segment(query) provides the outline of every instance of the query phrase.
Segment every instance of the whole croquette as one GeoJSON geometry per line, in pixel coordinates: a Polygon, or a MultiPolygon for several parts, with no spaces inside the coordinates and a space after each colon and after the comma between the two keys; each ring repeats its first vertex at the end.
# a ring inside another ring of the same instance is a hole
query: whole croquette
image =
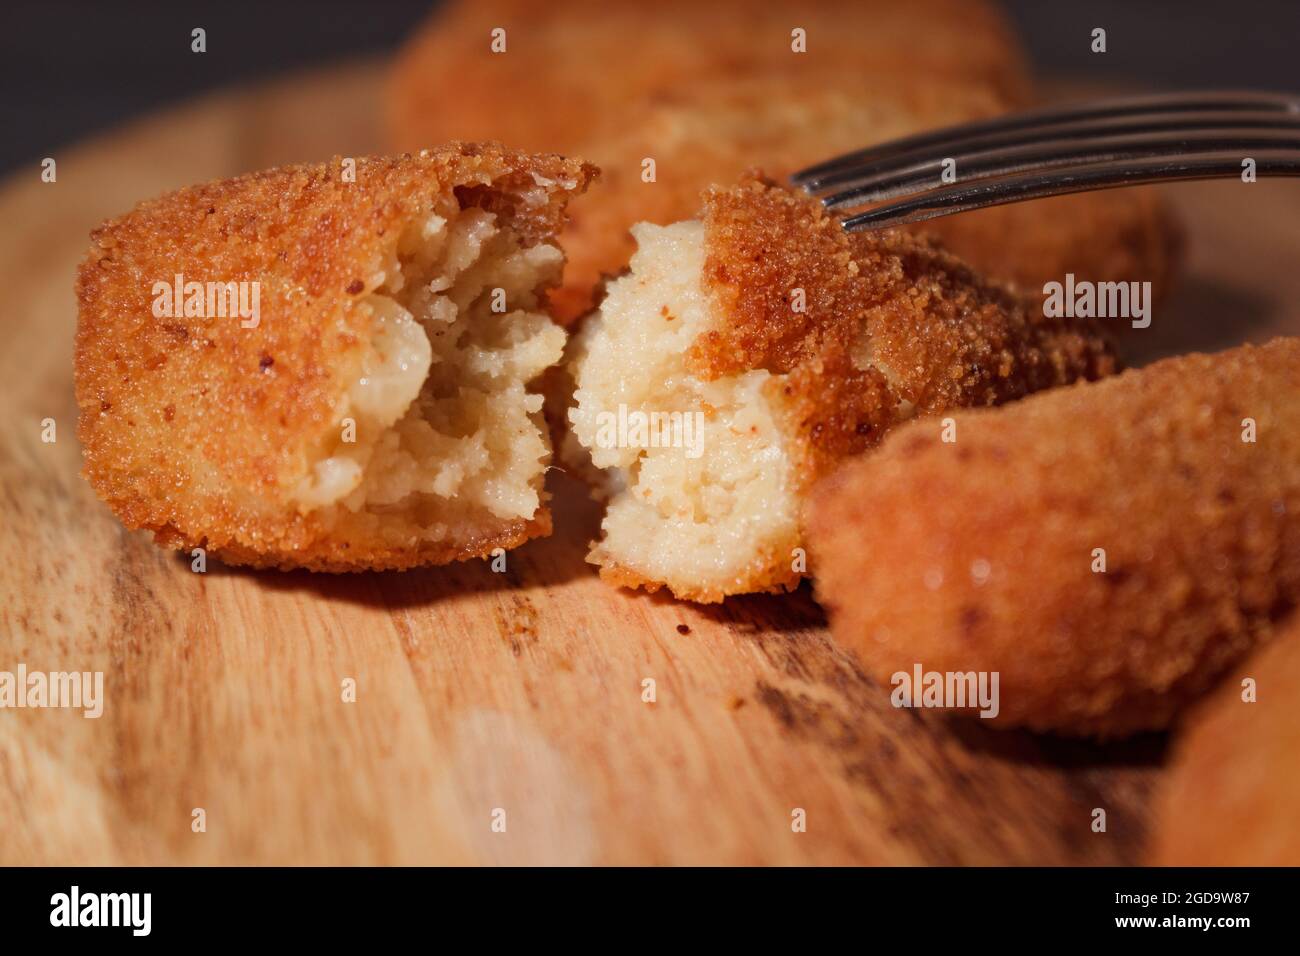
{"type": "Polygon", "coordinates": [[[601,307],[575,339],[568,368],[576,387],[570,428],[597,468],[608,469],[609,503],[598,542],[589,557],[609,582],[655,590],[664,584],[678,597],[711,603],[731,594],[794,587],[802,576],[800,508],[808,488],[837,462],[871,447],[902,420],[962,406],[995,404],[1061,383],[1108,374],[1115,366],[1105,341],[1088,320],[1048,320],[1008,289],[981,278],[960,261],[921,238],[898,232],[850,235],[812,199],[751,177],[738,186],[706,193],[702,220],[635,229],[640,247],[628,275],[613,282],[601,307]]]}
{"type": "Polygon", "coordinates": [[[179,190],[98,227],[79,273],[75,379],[86,477],[127,527],[148,529],[165,548],[205,548],[231,563],[338,571],[445,563],[512,547],[551,530],[541,482],[551,451],[532,381],[560,358],[566,334],[539,310],[539,295],[560,276],[564,258],[555,243],[567,199],[583,190],[595,169],[579,161],[519,153],[494,145],[455,144],[413,155],[286,167],[179,190]]]}
{"type": "Polygon", "coordinates": [[[856,653],[869,674],[882,681],[919,663],[929,672],[999,672],[1002,701],[996,723],[1078,735],[1115,736],[1162,727],[1271,630],[1273,620],[1300,596],[1300,339],[1279,339],[1265,346],[1175,358],[1104,381],[1057,390],[999,410],[956,413],[944,422],[917,423],[896,433],[874,453],[844,467],[814,492],[809,518],[810,566],[837,640],[856,653]]]}
{"type": "MultiPolygon", "coordinates": [[[[734,182],[748,168],[760,167],[776,178],[839,154],[928,129],[996,115],[1029,104],[1024,57],[996,11],[987,4],[944,0],[751,4],[736,0],[705,4],[675,1],[653,7],[625,2],[458,4],[431,18],[403,52],[389,84],[390,128],[395,146],[405,149],[454,137],[507,139],[528,146],[574,152],[598,162],[605,175],[600,191],[575,203],[563,243],[570,260],[563,285],[551,295],[556,317],[569,323],[593,307],[600,277],[624,270],[635,247],[628,230],[638,221],[667,225],[696,215],[699,192],[713,184],[734,182]],[[491,32],[506,29],[505,52],[493,53],[491,32]],[[791,50],[793,29],[805,30],[806,53],[791,50]]],[[[1132,189],[1067,196],[996,208],[908,227],[939,236],[954,252],[990,276],[1019,282],[1030,292],[1070,274],[1091,281],[1150,281],[1158,299],[1170,284],[1181,246],[1172,218],[1153,191],[1132,189]]]]}
{"type": "Polygon", "coordinates": [[[1232,670],[1219,688],[1193,711],[1175,743],[1173,759],[1156,802],[1152,862],[1157,865],[1194,866],[1300,866],[1300,708],[1300,618],[1294,615],[1274,640],[1232,670]]]}

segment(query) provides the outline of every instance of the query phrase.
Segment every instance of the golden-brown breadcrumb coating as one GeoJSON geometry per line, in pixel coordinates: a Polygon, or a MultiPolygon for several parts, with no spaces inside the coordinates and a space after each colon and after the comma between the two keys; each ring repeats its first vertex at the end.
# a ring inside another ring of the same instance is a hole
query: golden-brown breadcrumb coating
{"type": "Polygon", "coordinates": [[[1194,709],[1175,744],[1173,759],[1156,804],[1152,862],[1158,866],[1300,866],[1300,669],[1300,617],[1293,617],[1273,641],[1233,669],[1217,690],[1194,709]],[[1248,677],[1254,687],[1242,686],[1248,677]]]}
{"type": "MultiPolygon", "coordinates": [[[[652,7],[629,3],[521,3],[483,7],[462,2],[431,18],[400,56],[389,86],[390,129],[394,143],[403,150],[453,137],[504,139],[527,147],[572,151],[601,165],[603,188],[575,203],[563,244],[570,259],[563,286],[551,295],[556,318],[568,322],[594,306],[600,277],[624,269],[634,248],[628,229],[637,222],[671,223],[695,216],[700,191],[713,184],[734,182],[748,168],[759,167],[776,178],[833,156],[919,131],[1003,113],[1029,104],[1024,58],[998,12],[986,4],[946,1],[868,3],[673,3],[652,7]],[[797,25],[808,31],[807,53],[791,53],[789,32],[797,25]],[[491,53],[488,33],[495,26],[507,28],[507,52],[491,53]],[[656,161],[655,182],[642,181],[645,158],[656,161]]],[[[1019,282],[1030,292],[1071,272],[1080,280],[1151,281],[1157,299],[1168,289],[1179,254],[1178,232],[1154,191],[1128,188],[1000,207],[909,227],[940,236],[953,251],[990,276],[1019,282]]]]}
{"type": "Polygon", "coordinates": [[[871,455],[846,466],[815,490],[809,515],[811,566],[820,600],[829,608],[834,635],[880,681],[920,663],[928,671],[998,671],[1001,684],[1000,724],[1080,735],[1115,736],[1161,727],[1270,631],[1273,619],[1300,598],[1300,403],[1294,385],[1300,375],[1300,339],[1279,339],[1265,346],[1175,358],[1101,382],[1057,390],[999,410],[955,413],[950,443],[937,422],[917,423],[899,431],[871,455]]]}
{"type": "Polygon", "coordinates": [[[704,203],[707,250],[703,277],[721,320],[690,348],[688,364],[706,380],[758,367],[789,376],[782,389],[794,425],[817,464],[855,455],[877,444],[902,403],[922,416],[953,408],[1000,404],[1045,388],[1114,373],[1115,361],[1107,341],[1090,320],[1046,318],[1002,285],[985,279],[957,258],[919,237],[896,231],[850,234],[814,200],[756,177],[731,188],[709,190],[704,203]],[[793,289],[804,290],[805,310],[792,312],[793,289]]]}
{"type": "MultiPolygon", "coordinates": [[[[1048,387],[1113,373],[1116,364],[1106,339],[1089,320],[1049,319],[1008,288],[987,280],[925,238],[898,231],[849,235],[818,201],[753,176],[735,187],[710,189],[703,202],[704,258],[699,284],[710,305],[708,325],[685,350],[685,374],[702,383],[762,370],[771,374],[762,389],[778,415],[781,444],[790,463],[789,493],[798,499],[837,462],[873,447],[901,420],[960,407],[1000,404],[1048,387]],[[804,310],[795,310],[796,290],[802,290],[804,310]]],[[[801,545],[797,521],[782,540],[769,542],[734,577],[724,582],[658,579],[622,562],[608,540],[593,553],[606,579],[623,585],[668,586],[676,596],[709,603],[735,593],[793,588],[802,576],[791,567],[791,548],[801,545]]],[[[666,332],[675,320],[671,303],[663,304],[661,321],[666,332]]]]}
{"type": "Polygon", "coordinates": [[[205,547],[231,563],[326,570],[405,567],[480,556],[550,532],[550,514],[544,503],[530,518],[450,530],[440,541],[387,538],[380,528],[351,533],[331,531],[315,513],[294,507],[294,491],[313,457],[339,426],[338,413],[381,321],[374,309],[357,305],[371,293],[402,228],[449,205],[499,223],[525,246],[552,241],[563,221],[564,204],[596,173],[588,164],[552,155],[529,155],[491,144],[452,144],[410,156],[355,159],[355,182],[344,181],[341,161],[290,166],[186,188],[146,203],[98,227],[77,279],[76,389],[86,477],[127,527],[151,530],[160,545],[175,548],[205,547]],[[231,318],[154,317],[152,284],[179,274],[187,281],[260,283],[260,322],[252,329],[231,318]]]}

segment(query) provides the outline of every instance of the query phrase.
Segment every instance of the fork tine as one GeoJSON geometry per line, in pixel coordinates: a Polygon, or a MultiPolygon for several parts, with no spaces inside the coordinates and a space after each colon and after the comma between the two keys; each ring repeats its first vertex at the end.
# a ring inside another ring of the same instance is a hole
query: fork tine
{"type": "MultiPolygon", "coordinates": [[[[1248,151],[1300,148],[1300,117],[1296,117],[1292,126],[1278,130],[1269,129],[1241,131],[1229,128],[1192,129],[1175,128],[1160,132],[1147,132],[1089,139],[1078,142],[1055,140],[971,153],[956,159],[961,180],[966,183],[1035,168],[1050,168],[1126,159],[1137,159],[1193,153],[1237,153],[1242,156],[1248,151]]],[[[890,171],[863,178],[823,199],[826,208],[837,208],[884,200],[916,192],[933,185],[938,160],[931,160],[900,171],[890,171]]]]}
{"type": "Polygon", "coordinates": [[[805,183],[803,188],[812,193],[822,193],[834,188],[846,188],[905,173],[934,168],[942,157],[955,160],[961,168],[970,157],[1038,145],[1052,140],[1058,143],[1144,133],[1229,129],[1252,130],[1300,130],[1300,113],[1223,111],[1217,112],[1161,114],[1157,117],[1140,115],[1110,119],[1073,121],[1002,133],[991,134],[948,144],[946,152],[938,153],[933,149],[917,150],[853,167],[846,167],[835,173],[805,183]]]}
{"type": "Polygon", "coordinates": [[[790,178],[794,184],[816,191],[832,177],[889,160],[899,164],[904,156],[932,155],[941,146],[945,156],[958,146],[986,140],[1005,143],[1019,137],[1027,143],[1050,127],[1065,127],[1090,123],[1100,127],[1115,124],[1121,127],[1127,117],[1132,125],[1141,125],[1141,116],[1155,115],[1168,118],[1171,113],[1211,113],[1226,114],[1243,112],[1300,115],[1300,97],[1284,94],[1261,92],[1220,92],[1216,91],[1139,97],[1010,115],[910,136],[844,155],[797,172],[790,178]]]}
{"type": "MultiPolygon", "coordinates": [[[[1241,153],[1217,154],[1112,161],[1048,171],[1037,170],[934,190],[914,197],[890,203],[845,219],[842,226],[849,232],[913,223],[980,208],[1070,193],[1161,182],[1215,178],[1240,175],[1242,159],[1241,153]]],[[[1300,150],[1272,150],[1256,157],[1256,175],[1300,176],[1300,150]]]]}

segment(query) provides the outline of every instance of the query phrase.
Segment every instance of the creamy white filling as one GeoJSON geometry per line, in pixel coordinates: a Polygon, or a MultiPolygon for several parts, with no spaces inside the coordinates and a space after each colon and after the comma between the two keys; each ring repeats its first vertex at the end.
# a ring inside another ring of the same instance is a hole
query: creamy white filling
{"type": "Polygon", "coordinates": [[[526,391],[528,383],[561,358],[566,333],[539,310],[534,290],[541,282],[557,278],[563,262],[559,249],[546,244],[523,249],[513,235],[497,226],[494,215],[474,209],[442,210],[407,229],[372,279],[373,290],[358,306],[375,312],[375,330],[359,376],[338,409],[339,434],[295,490],[301,509],[385,510],[405,505],[420,496],[451,500],[469,508],[482,508],[502,519],[531,518],[540,506],[540,479],[550,452],[541,418],[542,397],[526,391]]]}
{"type": "Polygon", "coordinates": [[[629,274],[611,283],[600,311],[589,320],[574,347],[575,407],[568,412],[573,431],[597,467],[608,469],[610,501],[602,527],[606,535],[592,556],[603,564],[610,560],[671,584],[685,580],[709,584],[743,574],[751,563],[797,533],[797,510],[790,467],[775,414],[764,391],[772,376],[762,369],[706,381],[689,372],[684,352],[712,322],[711,305],[700,281],[704,256],[703,225],[693,221],[662,227],[642,223],[633,229],[638,245],[629,274]],[[608,424],[621,405],[631,412],[701,414],[703,434],[696,451],[686,447],[608,447],[608,424]]]}

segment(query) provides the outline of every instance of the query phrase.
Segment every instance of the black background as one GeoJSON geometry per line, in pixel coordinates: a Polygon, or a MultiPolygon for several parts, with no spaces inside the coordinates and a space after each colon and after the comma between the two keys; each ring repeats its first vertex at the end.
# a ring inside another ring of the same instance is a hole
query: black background
{"type": "Polygon", "coordinates": [[[1094,942],[1163,949],[1201,940],[1203,952],[1259,951],[1294,927],[1294,871],[1255,869],[954,869],[669,869],[567,870],[253,869],[0,869],[0,925],[7,950],[24,953],[109,951],[149,944],[171,953],[196,941],[212,947],[290,942],[293,952],[370,952],[385,944],[433,950],[465,946],[533,952],[565,947],[639,953],[687,945],[745,952],[845,948],[922,953],[1041,949],[1074,951],[1094,942]],[[151,892],[151,936],[135,938],[126,928],[51,928],[51,895],[67,893],[74,883],[81,892],[151,892]],[[1115,894],[1166,893],[1250,893],[1247,903],[1154,905],[1117,904],[1115,894]],[[1154,928],[1116,927],[1116,917],[1249,917],[1250,927],[1154,928]]]}
{"type": "MultiPolygon", "coordinates": [[[[77,140],[136,115],[221,86],[258,79],[342,58],[392,51],[435,4],[429,0],[333,0],[120,2],[80,0],[5,0],[0,38],[0,70],[4,112],[0,173],[32,163],[77,140]],[[190,53],[190,30],[197,25],[207,30],[208,52],[201,57],[190,53]]],[[[1009,0],[1005,5],[1040,71],[1172,89],[1215,86],[1300,90],[1300,0],[1235,0],[1231,3],[1164,0],[1009,0]],[[1103,57],[1089,52],[1090,32],[1095,25],[1107,28],[1108,51],[1103,57]]]]}

